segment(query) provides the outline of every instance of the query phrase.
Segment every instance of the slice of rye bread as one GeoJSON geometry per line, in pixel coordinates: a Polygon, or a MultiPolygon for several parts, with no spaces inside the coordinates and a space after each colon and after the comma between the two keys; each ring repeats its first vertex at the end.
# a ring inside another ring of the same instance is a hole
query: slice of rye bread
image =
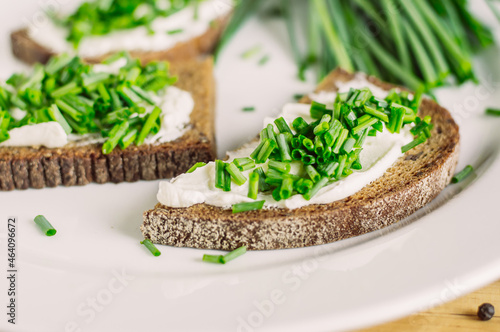
{"type": "MultiPolygon", "coordinates": [[[[158,203],[155,208],[144,213],[141,229],[144,237],[156,243],[174,246],[210,249],[232,250],[243,245],[252,250],[292,248],[324,244],[344,239],[380,229],[401,220],[422,207],[436,197],[443,188],[449,183],[458,159],[459,145],[459,133],[458,128],[448,111],[429,99],[423,99],[419,116],[431,115],[435,126],[429,140],[404,154],[383,176],[369,184],[355,194],[346,198],[329,204],[311,205],[292,210],[281,208],[276,208],[233,214],[231,210],[204,204],[199,204],[186,208],[170,208],[158,203]]],[[[345,82],[352,79],[353,75],[341,70],[335,70],[318,87],[316,91],[337,91],[336,82],[345,82]]],[[[369,81],[382,88],[388,90],[394,86],[369,77],[369,81]]],[[[311,99],[304,97],[301,102],[310,104],[311,99]]]]}
{"type": "MultiPolygon", "coordinates": [[[[158,51],[130,51],[132,57],[140,59],[143,64],[154,60],[171,61],[176,61],[190,59],[205,54],[211,53],[214,49],[224,28],[232,15],[228,14],[215,20],[210,26],[206,32],[199,36],[185,42],[178,43],[171,48],[158,51]]],[[[14,56],[26,63],[33,64],[38,62],[44,64],[55,54],[53,51],[39,44],[29,36],[27,28],[11,32],[11,46],[14,56]]],[[[89,63],[99,63],[112,54],[112,52],[95,57],[85,58],[85,61],[89,63]]]]}
{"type": "Polygon", "coordinates": [[[39,188],[60,186],[84,185],[93,182],[99,183],[114,182],[132,182],[140,180],[153,180],[161,178],[170,178],[186,171],[196,162],[201,161],[207,162],[215,158],[214,122],[215,84],[213,76],[213,61],[211,57],[204,60],[193,60],[171,63],[171,73],[178,76],[178,81],[175,86],[190,92],[195,102],[190,118],[191,122],[187,132],[181,137],[173,141],[160,144],[144,144],[140,146],[131,145],[125,151],[117,147],[108,155],[102,155],[102,144],[91,144],[76,146],[68,145],[62,148],[28,147],[0,147],[0,189],[4,191],[16,189],[39,188]]]}

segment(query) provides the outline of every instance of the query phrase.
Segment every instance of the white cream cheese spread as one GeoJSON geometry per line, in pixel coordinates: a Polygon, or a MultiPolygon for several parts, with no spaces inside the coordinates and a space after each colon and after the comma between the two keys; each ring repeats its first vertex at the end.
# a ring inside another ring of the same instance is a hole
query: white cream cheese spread
{"type": "MultiPolygon", "coordinates": [[[[271,194],[258,192],[257,200],[265,200],[264,208],[276,207],[293,209],[312,204],[321,204],[328,203],[345,198],[355,193],[368,184],[380,177],[402,156],[401,147],[414,140],[407,126],[398,134],[392,134],[386,131],[379,133],[374,137],[368,137],[359,156],[362,169],[339,181],[323,187],[319,192],[308,201],[301,195],[295,195],[288,199],[275,202],[271,194]]],[[[157,198],[160,203],[172,207],[187,207],[201,203],[227,208],[236,203],[255,201],[247,197],[248,191],[248,179],[243,185],[239,186],[233,183],[230,191],[226,192],[215,188],[215,163],[211,162],[205,166],[198,168],[192,173],[183,174],[169,181],[160,182],[157,198]]],[[[310,115],[310,105],[300,104],[286,104],[281,114],[289,124],[296,118],[300,116],[309,122],[313,120],[310,115]]],[[[387,96],[387,92],[369,83],[361,76],[357,76],[353,81],[338,85],[340,92],[348,91],[350,87],[359,88],[368,87],[375,96],[383,98],[387,96]]],[[[249,156],[259,142],[252,142],[233,152],[228,152],[229,161],[236,158],[249,156]]],[[[327,92],[322,92],[318,94],[310,94],[311,99],[332,106],[337,93],[327,92]]],[[[301,162],[292,162],[291,174],[304,175],[304,170],[301,162]]],[[[273,119],[265,119],[264,125],[273,123],[273,119]]],[[[251,170],[241,172],[248,178],[251,170]]],[[[260,165],[266,172],[267,164],[260,165]]]]}
{"type": "MultiPolygon", "coordinates": [[[[199,3],[197,17],[195,17],[195,6],[189,6],[167,17],[156,18],[151,25],[152,33],[145,26],[125,30],[117,31],[101,36],[88,36],[82,40],[76,52],[80,57],[94,57],[120,51],[156,51],[169,49],[177,44],[200,36],[208,30],[212,21],[229,13],[232,8],[229,2],[218,0],[206,0],[199,3]],[[174,34],[167,33],[174,30],[180,31],[174,34]]],[[[43,46],[56,53],[75,53],[73,46],[66,40],[67,30],[55,24],[51,19],[47,18],[38,26],[32,26],[28,28],[29,36],[43,46]]]]}

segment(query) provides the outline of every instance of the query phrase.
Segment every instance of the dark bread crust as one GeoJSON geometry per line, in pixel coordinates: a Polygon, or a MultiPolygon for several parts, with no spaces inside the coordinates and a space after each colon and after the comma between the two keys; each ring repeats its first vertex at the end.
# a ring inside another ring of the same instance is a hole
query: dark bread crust
{"type": "MultiPolygon", "coordinates": [[[[158,51],[130,51],[132,57],[140,59],[143,64],[154,60],[175,61],[190,59],[205,54],[212,52],[220,36],[230,17],[230,14],[216,20],[204,34],[185,42],[179,43],[169,49],[158,51]]],[[[11,46],[13,54],[22,61],[29,64],[40,63],[45,64],[55,53],[51,50],[39,44],[28,35],[27,29],[21,29],[11,33],[11,46]]],[[[97,57],[86,58],[85,61],[92,63],[99,63],[112,54],[108,53],[97,57]]]]}
{"type": "Polygon", "coordinates": [[[201,161],[207,162],[215,158],[214,122],[215,83],[213,77],[213,62],[210,57],[202,61],[193,60],[171,63],[171,72],[179,77],[176,86],[191,93],[195,103],[191,116],[191,127],[183,136],[174,141],[161,144],[131,146],[124,150],[117,148],[108,155],[103,155],[101,151],[102,144],[97,144],[51,149],[43,147],[0,147],[0,190],[6,190],[62,186],[84,185],[93,182],[99,183],[114,182],[132,182],[140,180],[153,180],[161,178],[169,178],[186,171],[196,162],[201,161]]]}
{"type": "MultiPolygon", "coordinates": [[[[328,204],[312,205],[293,210],[278,208],[234,214],[229,210],[204,204],[199,204],[186,208],[169,208],[158,203],[154,209],[145,212],[141,229],[145,238],[149,238],[155,243],[184,247],[211,249],[232,250],[243,245],[252,250],[277,249],[303,247],[328,243],[359,235],[386,227],[408,216],[432,200],[449,183],[458,159],[459,143],[459,134],[458,127],[447,110],[430,100],[426,99],[421,104],[421,116],[431,115],[435,126],[430,139],[425,143],[406,153],[380,178],[374,181],[355,194],[344,199],[328,204]]],[[[335,82],[351,80],[353,75],[341,70],[335,70],[318,87],[316,91],[333,91],[337,89],[335,82]]],[[[370,77],[371,82],[385,89],[389,89],[394,86],[370,77]]],[[[306,97],[301,102],[311,102],[306,97]]]]}

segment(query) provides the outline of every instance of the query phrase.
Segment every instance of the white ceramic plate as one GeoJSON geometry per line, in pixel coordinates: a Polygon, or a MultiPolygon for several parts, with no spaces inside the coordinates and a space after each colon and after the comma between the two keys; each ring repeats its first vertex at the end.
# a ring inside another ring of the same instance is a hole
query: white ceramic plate
{"type": "MultiPolygon", "coordinates": [[[[17,216],[17,325],[7,324],[7,278],[0,278],[1,303],[0,330],[5,331],[263,331],[331,331],[364,327],[397,318],[452,299],[492,281],[500,276],[500,225],[498,216],[500,119],[485,117],[483,113],[485,106],[500,106],[498,51],[490,50],[477,59],[477,72],[484,85],[445,89],[438,92],[440,103],[450,108],[461,127],[462,142],[459,169],[470,163],[477,168],[477,176],[458,185],[450,186],[429,206],[390,228],[333,244],[302,249],[251,252],[225,266],[203,263],[200,258],[207,251],[160,246],[161,257],[152,257],[140,243],[142,212],[154,206],[158,181],[7,192],[0,193],[0,269],[7,271],[6,226],[8,217],[17,216]],[[59,231],[55,237],[44,237],[32,220],[38,214],[44,214],[59,231]]],[[[219,155],[244,143],[258,131],[264,116],[276,114],[283,103],[292,100],[292,94],[312,91],[314,82],[302,83],[295,80],[295,67],[288,47],[284,26],[278,22],[262,22],[252,19],[225,51],[217,67],[218,94],[217,135],[219,155]],[[257,66],[258,57],[243,61],[239,55],[248,48],[258,44],[262,45],[262,55],[269,54],[272,59],[264,66],[257,66]],[[255,106],[257,111],[245,113],[240,110],[245,106],[255,106]]],[[[10,56],[7,33],[31,19],[37,10],[37,0],[10,2],[8,9],[2,11],[0,46],[0,75],[3,80],[13,71],[26,68],[10,56]]],[[[493,18],[485,12],[483,6],[475,9],[491,22],[493,18]]]]}

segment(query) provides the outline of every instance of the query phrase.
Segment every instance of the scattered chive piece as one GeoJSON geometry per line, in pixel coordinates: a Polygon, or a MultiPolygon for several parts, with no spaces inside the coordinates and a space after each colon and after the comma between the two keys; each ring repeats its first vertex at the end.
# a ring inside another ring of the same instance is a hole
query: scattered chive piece
{"type": "Polygon", "coordinates": [[[406,153],[406,152],[423,143],[426,141],[426,137],[423,135],[416,137],[412,142],[411,142],[401,148],[402,153],[406,153]]]}
{"type": "Polygon", "coordinates": [[[274,122],[280,133],[288,133],[293,135],[292,131],[283,117],[277,118],[274,122]]]}
{"type": "Polygon", "coordinates": [[[250,48],[242,53],[241,56],[243,59],[247,59],[254,56],[261,51],[261,46],[259,45],[253,46],[255,47],[250,48]]]}
{"type": "Polygon", "coordinates": [[[266,139],[257,157],[257,163],[264,163],[269,157],[276,147],[277,145],[274,141],[270,139],[266,139]]]}
{"type": "Polygon", "coordinates": [[[473,173],[474,169],[471,165],[467,165],[463,170],[458,173],[454,175],[451,181],[453,183],[457,183],[463,180],[471,174],[473,173]]]}
{"type": "Polygon", "coordinates": [[[40,228],[46,236],[54,236],[56,233],[57,232],[47,219],[43,215],[39,215],[34,218],[35,223],[40,227],[40,228]]]}
{"type": "Polygon", "coordinates": [[[249,202],[245,202],[234,204],[232,206],[232,211],[233,213],[237,213],[254,210],[259,210],[263,208],[265,201],[266,200],[260,200],[262,201],[249,202]]]}
{"type": "Polygon", "coordinates": [[[281,173],[289,173],[291,169],[290,163],[285,162],[281,162],[274,160],[270,160],[268,164],[269,169],[273,169],[281,173]]]}
{"type": "Polygon", "coordinates": [[[161,254],[161,253],[153,243],[148,239],[145,239],[139,243],[143,244],[155,257],[162,255],[161,254]]]}
{"type": "Polygon", "coordinates": [[[220,255],[210,255],[204,254],[202,260],[206,262],[214,263],[219,264],[223,264],[222,257],[224,256],[220,255]]]}
{"type": "Polygon", "coordinates": [[[326,177],[322,177],[319,181],[315,183],[311,190],[305,194],[304,193],[304,197],[306,200],[310,200],[313,196],[317,194],[317,192],[327,184],[328,180],[328,178],[326,177]]]}
{"type": "Polygon", "coordinates": [[[264,65],[270,60],[270,56],[268,55],[263,56],[259,61],[258,64],[262,66],[263,65],[264,65]]]}
{"type": "Polygon", "coordinates": [[[301,117],[297,117],[292,123],[292,127],[294,128],[297,133],[301,132],[306,128],[308,127],[308,123],[301,117]]]}
{"type": "Polygon", "coordinates": [[[224,179],[223,186],[223,191],[227,192],[231,191],[232,180],[231,179],[231,174],[228,172],[227,167],[227,163],[224,168],[223,175],[224,179]]]}
{"type": "Polygon", "coordinates": [[[178,34],[183,32],[185,30],[181,29],[175,29],[167,31],[167,34],[170,35],[178,34]]]}
{"type": "Polygon", "coordinates": [[[243,107],[242,110],[243,111],[247,112],[252,111],[256,110],[255,109],[255,107],[251,106],[247,106],[249,107],[243,107]]]}
{"type": "Polygon", "coordinates": [[[236,165],[232,162],[228,164],[227,163],[225,169],[228,171],[231,176],[232,180],[238,185],[241,185],[245,183],[247,179],[246,178],[241,172],[236,165]]]}
{"type": "Polygon", "coordinates": [[[280,185],[280,197],[285,200],[292,196],[293,190],[293,181],[291,178],[287,177],[283,180],[281,187],[280,185]]]}
{"type": "Polygon", "coordinates": [[[224,187],[225,179],[224,175],[225,165],[224,161],[220,160],[216,160],[215,163],[215,187],[221,189],[225,188],[224,187]]]}
{"type": "Polygon", "coordinates": [[[249,182],[248,197],[254,199],[254,200],[257,199],[258,192],[259,188],[259,181],[260,179],[259,174],[257,171],[253,171],[249,176],[249,182]]]}
{"type": "Polygon", "coordinates": [[[245,171],[251,169],[255,167],[255,161],[250,158],[246,157],[244,158],[238,158],[234,159],[234,163],[241,171],[245,171]]]}
{"type": "Polygon", "coordinates": [[[247,249],[246,246],[242,246],[230,252],[223,256],[222,257],[222,264],[224,264],[246,253],[247,249]]]}
{"type": "Polygon", "coordinates": [[[486,109],[485,113],[488,115],[496,116],[500,116],[500,109],[497,109],[490,108],[486,109]]]}
{"type": "Polygon", "coordinates": [[[266,178],[265,174],[262,168],[263,167],[260,167],[253,170],[259,174],[259,190],[263,192],[269,190],[269,185],[265,182],[266,178]]]}
{"type": "Polygon", "coordinates": [[[304,94],[297,94],[299,93],[295,94],[294,93],[293,98],[297,101],[298,101],[304,97],[304,94]]]}
{"type": "Polygon", "coordinates": [[[206,163],[202,162],[198,162],[194,164],[186,173],[191,173],[193,172],[198,168],[202,167],[206,165],[206,163]]]}
{"type": "Polygon", "coordinates": [[[281,160],[284,161],[292,161],[292,158],[290,154],[290,149],[288,143],[286,142],[286,138],[285,134],[281,133],[277,136],[278,149],[279,148],[281,160]]]}

